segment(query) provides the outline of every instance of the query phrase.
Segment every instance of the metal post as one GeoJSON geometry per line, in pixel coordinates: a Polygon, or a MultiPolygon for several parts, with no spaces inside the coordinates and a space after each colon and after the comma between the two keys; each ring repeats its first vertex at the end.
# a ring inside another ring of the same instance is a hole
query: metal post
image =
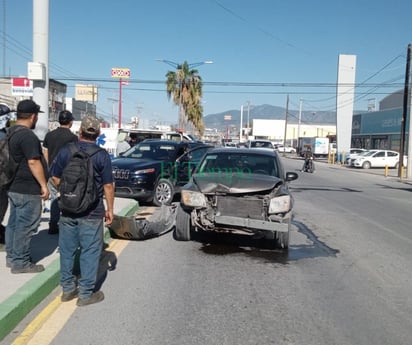
{"type": "Polygon", "coordinates": [[[243,105],[241,105],[240,122],[239,140],[239,143],[241,143],[243,138],[242,132],[243,122],[243,105]]]}
{"type": "Polygon", "coordinates": [[[49,115],[49,33],[49,0],[33,0],[33,62],[44,64],[45,72],[44,80],[33,80],[33,100],[40,105],[41,109],[44,113],[38,119],[36,126],[35,133],[42,141],[48,131],[49,115]]]}
{"type": "Polygon", "coordinates": [[[300,133],[301,120],[302,110],[303,100],[301,99],[300,98],[299,105],[299,109],[298,126],[298,139],[299,141],[300,133]]]}
{"type": "Polygon", "coordinates": [[[119,106],[118,123],[118,129],[122,128],[121,127],[122,115],[122,87],[123,83],[122,82],[122,78],[119,78],[119,106]]]}
{"type": "Polygon", "coordinates": [[[247,139],[249,139],[249,123],[250,107],[250,101],[248,101],[247,104],[248,107],[247,112],[247,139]]]}
{"type": "Polygon", "coordinates": [[[412,50],[412,46],[410,43],[408,46],[407,57],[405,77],[404,95],[403,102],[403,110],[401,124],[401,131],[399,156],[399,160],[398,177],[402,178],[402,172],[404,152],[405,141],[406,125],[408,106],[409,99],[408,95],[409,91],[410,67],[411,54],[412,50]]]}
{"type": "Polygon", "coordinates": [[[287,96],[286,108],[285,115],[285,126],[283,142],[284,151],[285,153],[286,141],[287,131],[288,115],[289,96],[288,94],[287,96]]]}

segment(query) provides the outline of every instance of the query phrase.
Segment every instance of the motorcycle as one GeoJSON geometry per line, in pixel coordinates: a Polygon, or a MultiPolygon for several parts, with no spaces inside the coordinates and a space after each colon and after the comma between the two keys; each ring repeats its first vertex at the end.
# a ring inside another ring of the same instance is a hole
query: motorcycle
{"type": "Polygon", "coordinates": [[[302,170],[302,172],[308,172],[313,173],[314,171],[314,166],[313,157],[309,157],[311,158],[307,160],[305,160],[304,166],[302,170]]]}

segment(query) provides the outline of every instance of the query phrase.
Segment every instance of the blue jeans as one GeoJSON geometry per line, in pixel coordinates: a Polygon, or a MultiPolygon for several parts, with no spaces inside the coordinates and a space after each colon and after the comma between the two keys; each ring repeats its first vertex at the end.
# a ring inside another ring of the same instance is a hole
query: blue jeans
{"type": "Polygon", "coordinates": [[[6,243],[6,262],[11,265],[11,268],[18,269],[27,267],[31,264],[30,255],[30,247],[32,236],[36,233],[41,220],[42,202],[40,195],[36,195],[22,194],[13,192],[9,192],[9,201],[10,213],[6,230],[6,235],[5,239],[6,243]]]}
{"type": "Polygon", "coordinates": [[[80,273],[81,277],[78,281],[79,289],[79,298],[86,298],[90,297],[94,290],[96,282],[100,257],[103,246],[103,232],[104,230],[103,219],[72,218],[61,216],[59,223],[59,236],[60,266],[61,272],[60,283],[62,287],[63,293],[70,293],[76,289],[76,278],[73,272],[76,254],[80,249],[80,273]]]}

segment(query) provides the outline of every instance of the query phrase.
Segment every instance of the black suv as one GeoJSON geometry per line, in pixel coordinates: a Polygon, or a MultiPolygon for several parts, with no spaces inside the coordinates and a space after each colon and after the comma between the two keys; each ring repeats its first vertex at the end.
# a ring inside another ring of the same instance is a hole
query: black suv
{"type": "Polygon", "coordinates": [[[179,142],[171,140],[156,140],[148,139],[131,148],[119,157],[112,160],[113,174],[115,182],[115,196],[119,197],[134,198],[140,201],[152,203],[157,206],[171,203],[175,194],[179,192],[181,187],[189,181],[191,173],[199,162],[205,152],[213,146],[205,144],[201,142],[188,142],[190,141],[179,142]]]}

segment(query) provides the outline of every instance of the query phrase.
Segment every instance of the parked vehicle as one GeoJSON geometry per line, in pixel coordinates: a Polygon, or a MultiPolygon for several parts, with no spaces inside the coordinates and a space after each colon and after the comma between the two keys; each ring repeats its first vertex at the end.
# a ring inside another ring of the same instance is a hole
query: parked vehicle
{"type": "Polygon", "coordinates": [[[292,147],[288,146],[278,145],[277,144],[276,149],[278,152],[287,153],[296,153],[296,149],[292,147]]]}
{"type": "Polygon", "coordinates": [[[112,160],[113,174],[115,182],[115,195],[119,197],[134,198],[140,201],[153,203],[158,206],[171,203],[175,194],[179,192],[181,186],[187,183],[194,168],[207,150],[213,146],[204,144],[200,142],[188,141],[181,141],[154,139],[148,139],[131,148],[120,157],[112,160]]]}
{"type": "Polygon", "coordinates": [[[180,204],[177,211],[174,235],[175,240],[187,241],[191,239],[192,233],[196,231],[217,232],[229,232],[261,236],[273,240],[277,246],[288,249],[293,206],[293,198],[288,187],[288,183],[298,178],[297,172],[284,172],[279,156],[275,151],[256,149],[236,149],[215,148],[207,151],[192,176],[188,184],[182,187],[180,204]]]}
{"type": "Polygon", "coordinates": [[[270,140],[260,139],[256,139],[254,140],[250,140],[248,143],[248,148],[261,148],[275,150],[275,146],[273,144],[270,140]]]}
{"type": "Polygon", "coordinates": [[[390,168],[398,168],[399,164],[399,153],[395,151],[387,150],[371,150],[356,157],[351,161],[354,167],[362,168],[366,169],[378,167],[383,167],[387,166],[390,168]]]}
{"type": "Polygon", "coordinates": [[[345,156],[345,162],[347,165],[351,165],[351,160],[355,158],[360,154],[362,154],[368,150],[360,148],[352,148],[348,151],[350,152],[345,156]]]}

